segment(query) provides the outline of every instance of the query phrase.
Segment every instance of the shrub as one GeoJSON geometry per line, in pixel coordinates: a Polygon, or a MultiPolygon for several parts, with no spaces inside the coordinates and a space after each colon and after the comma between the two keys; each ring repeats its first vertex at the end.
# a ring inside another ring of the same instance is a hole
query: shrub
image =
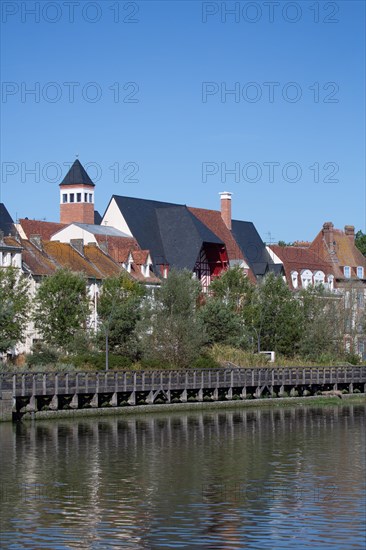
{"type": "MultiPolygon", "coordinates": [[[[88,352],[76,355],[66,356],[63,360],[64,362],[71,363],[77,370],[105,370],[105,364],[106,358],[105,353],[86,353],[88,352]]],[[[131,368],[131,360],[124,356],[109,354],[108,359],[108,365],[110,370],[121,370],[131,368]]]]}
{"type": "Polygon", "coordinates": [[[60,356],[58,352],[54,348],[46,346],[42,344],[36,344],[33,348],[33,353],[26,355],[26,364],[31,368],[40,366],[51,365],[55,365],[58,361],[60,356]]]}
{"type": "Polygon", "coordinates": [[[355,353],[346,353],[344,356],[344,360],[349,363],[353,365],[359,365],[360,363],[360,357],[355,353]]]}
{"type": "MultiPolygon", "coordinates": [[[[141,370],[160,370],[165,369],[169,370],[171,369],[175,369],[176,367],[165,361],[162,361],[158,359],[148,358],[143,358],[137,364],[141,370]]],[[[135,368],[136,363],[133,367],[135,368]]]]}
{"type": "Polygon", "coordinates": [[[207,368],[212,369],[216,369],[220,367],[220,365],[211,355],[207,354],[203,354],[197,358],[192,365],[193,370],[194,369],[203,369],[207,368]]]}

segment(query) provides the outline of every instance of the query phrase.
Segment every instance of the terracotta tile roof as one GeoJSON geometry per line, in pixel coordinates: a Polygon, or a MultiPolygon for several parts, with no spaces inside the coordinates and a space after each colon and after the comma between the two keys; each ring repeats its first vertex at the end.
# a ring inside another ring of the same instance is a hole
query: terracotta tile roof
{"type": "Polygon", "coordinates": [[[344,279],[343,266],[351,266],[351,277],[357,277],[357,266],[363,266],[366,273],[366,258],[361,253],[355,245],[353,239],[345,234],[341,229],[333,229],[333,238],[335,253],[331,254],[324,238],[323,230],[320,231],[312,243],[310,249],[315,251],[325,260],[333,263],[335,275],[338,279],[344,279]]]}
{"type": "Polygon", "coordinates": [[[286,279],[290,287],[293,288],[291,276],[291,271],[297,271],[299,274],[303,269],[308,269],[313,272],[320,270],[324,273],[326,277],[331,274],[335,275],[332,263],[325,260],[317,252],[306,247],[292,246],[288,246],[270,245],[270,249],[274,252],[283,263],[285,271],[286,279]]]}
{"type": "Polygon", "coordinates": [[[23,267],[33,275],[36,276],[45,276],[53,274],[59,266],[44,252],[39,249],[28,240],[21,239],[21,243],[23,248],[22,256],[23,262],[23,267]]]}
{"type": "Polygon", "coordinates": [[[133,250],[132,253],[133,263],[134,263],[140,266],[142,265],[146,265],[147,259],[148,261],[149,251],[147,250],[133,250]]]}
{"type": "Polygon", "coordinates": [[[294,247],[307,247],[307,248],[311,246],[311,242],[309,241],[295,241],[293,244],[294,247]]]}
{"type": "MultiPolygon", "coordinates": [[[[3,240],[4,244],[10,247],[17,248],[22,248],[22,246],[19,241],[17,241],[14,237],[8,236],[9,237],[4,237],[3,240]]],[[[1,241],[0,243],[1,245],[1,241]]]]}
{"type": "Polygon", "coordinates": [[[155,276],[153,272],[150,269],[150,276],[146,277],[141,273],[141,266],[134,263],[131,266],[131,271],[130,275],[136,280],[142,283],[147,284],[161,284],[161,280],[159,278],[155,276]]]}
{"type": "Polygon", "coordinates": [[[66,226],[65,224],[35,220],[24,219],[20,219],[19,222],[24,232],[29,240],[30,235],[40,235],[43,240],[50,240],[52,235],[58,231],[66,226]]]}
{"type": "Polygon", "coordinates": [[[219,211],[198,208],[188,207],[188,210],[203,223],[222,240],[225,244],[229,259],[230,260],[238,259],[243,260],[244,258],[243,254],[232,235],[230,231],[226,226],[222,219],[221,214],[219,211]]]}
{"type": "Polygon", "coordinates": [[[85,246],[84,247],[84,254],[86,258],[100,274],[102,278],[114,276],[119,274],[122,269],[120,265],[116,262],[108,255],[104,253],[101,249],[94,244],[90,244],[85,246]]]}
{"type": "Polygon", "coordinates": [[[248,266],[248,277],[252,282],[256,282],[256,278],[249,266],[249,264],[231,232],[223,222],[220,211],[198,208],[192,207],[188,207],[188,210],[224,242],[227,252],[229,260],[244,260],[248,266]]]}
{"type": "Polygon", "coordinates": [[[85,258],[80,254],[68,243],[61,243],[57,241],[43,241],[43,248],[47,255],[61,267],[71,269],[72,271],[84,273],[89,278],[94,278],[99,279],[103,278],[98,270],[85,258]]]}
{"type": "Polygon", "coordinates": [[[132,237],[122,237],[110,236],[98,235],[96,233],[95,237],[100,247],[107,253],[117,262],[121,264],[127,261],[128,255],[130,251],[141,250],[136,240],[132,237]]]}

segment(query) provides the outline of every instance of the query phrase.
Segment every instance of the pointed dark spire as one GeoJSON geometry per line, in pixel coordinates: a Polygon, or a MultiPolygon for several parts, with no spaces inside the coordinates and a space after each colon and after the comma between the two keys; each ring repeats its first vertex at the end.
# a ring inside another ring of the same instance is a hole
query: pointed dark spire
{"type": "Polygon", "coordinates": [[[82,184],[86,185],[95,186],[95,185],[78,159],[76,159],[60,185],[69,185],[82,184]]]}

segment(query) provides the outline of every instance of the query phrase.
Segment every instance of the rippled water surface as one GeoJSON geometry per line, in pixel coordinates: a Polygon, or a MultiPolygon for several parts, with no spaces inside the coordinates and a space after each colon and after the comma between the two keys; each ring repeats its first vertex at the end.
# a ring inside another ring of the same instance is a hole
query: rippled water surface
{"type": "Polygon", "coordinates": [[[91,419],[40,421],[16,425],[0,423],[0,547],[6,549],[153,549],[177,548],[188,549],[347,549],[366,549],[365,452],[365,406],[345,405],[337,407],[310,408],[300,407],[268,409],[158,414],[91,419]]]}

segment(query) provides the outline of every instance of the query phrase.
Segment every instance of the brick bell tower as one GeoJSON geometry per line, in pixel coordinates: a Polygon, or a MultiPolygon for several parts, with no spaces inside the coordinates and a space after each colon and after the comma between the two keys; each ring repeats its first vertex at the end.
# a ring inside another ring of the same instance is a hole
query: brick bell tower
{"type": "Polygon", "coordinates": [[[60,184],[60,222],[64,224],[69,224],[75,222],[87,224],[94,224],[94,189],[95,185],[77,158],[60,184]]]}

